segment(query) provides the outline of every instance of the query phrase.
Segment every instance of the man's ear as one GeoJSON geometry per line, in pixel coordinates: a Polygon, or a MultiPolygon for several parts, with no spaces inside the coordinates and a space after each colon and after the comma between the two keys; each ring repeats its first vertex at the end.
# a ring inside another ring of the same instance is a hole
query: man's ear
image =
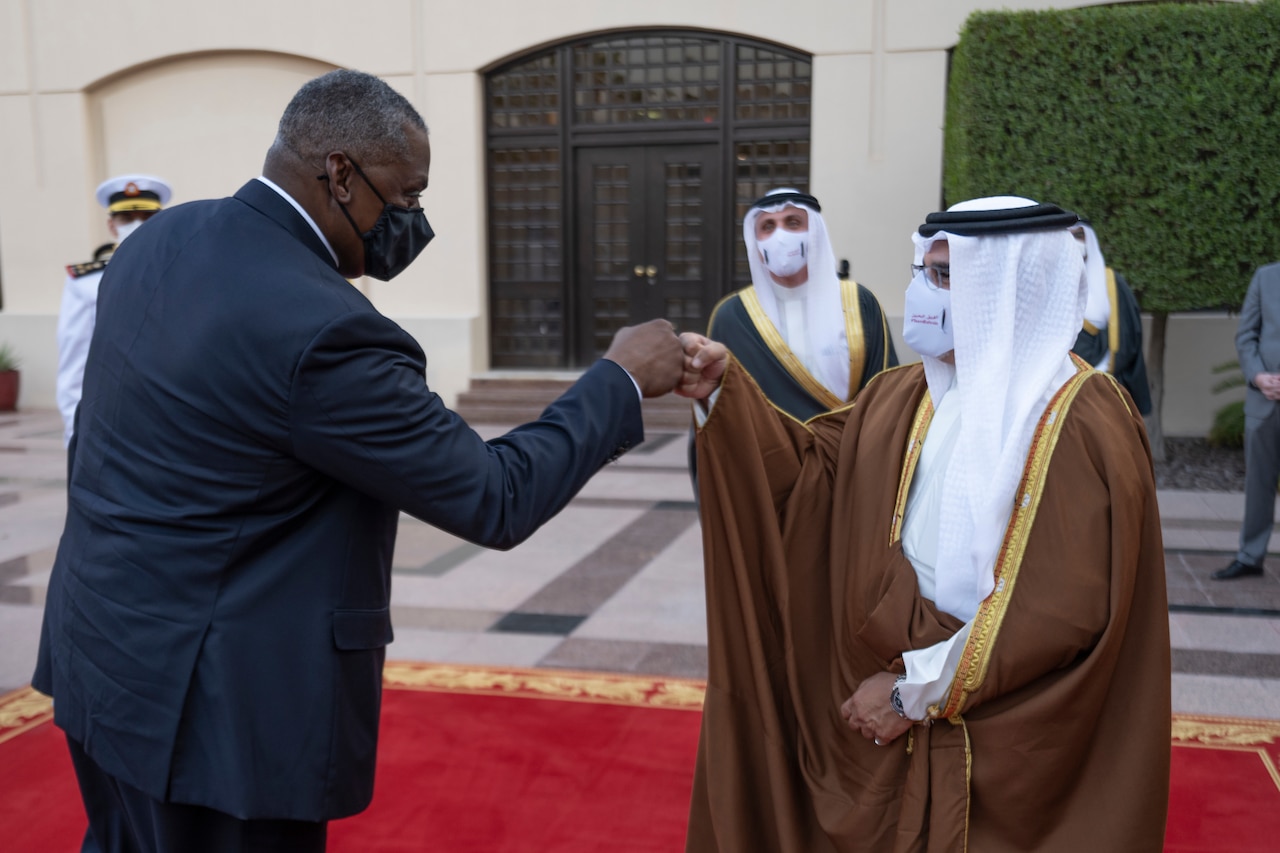
{"type": "Polygon", "coordinates": [[[117,238],[118,236],[117,226],[114,217],[108,215],[107,222],[107,226],[113,238],[117,238]]]}
{"type": "Polygon", "coordinates": [[[344,205],[350,203],[352,196],[350,185],[355,173],[350,160],[343,152],[335,151],[326,156],[325,168],[331,193],[335,200],[344,205]]]}

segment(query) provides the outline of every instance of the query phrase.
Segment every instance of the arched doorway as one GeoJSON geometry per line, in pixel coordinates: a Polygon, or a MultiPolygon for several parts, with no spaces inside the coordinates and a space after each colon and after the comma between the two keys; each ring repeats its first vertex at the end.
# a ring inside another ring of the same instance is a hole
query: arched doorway
{"type": "Polygon", "coordinates": [[[575,40],[506,62],[486,75],[488,160],[491,366],[559,368],[586,365],[601,355],[618,327],[661,315],[683,329],[703,329],[718,298],[750,281],[738,227],[747,205],[770,187],[786,184],[808,190],[812,67],[809,55],[724,34],[648,29],[575,40]]]}

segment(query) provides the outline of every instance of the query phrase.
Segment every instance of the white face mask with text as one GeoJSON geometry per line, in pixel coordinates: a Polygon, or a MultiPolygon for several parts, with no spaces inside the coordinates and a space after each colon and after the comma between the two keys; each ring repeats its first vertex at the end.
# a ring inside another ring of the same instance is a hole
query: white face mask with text
{"type": "Polygon", "coordinates": [[[794,275],[807,266],[808,231],[798,232],[777,229],[766,239],[757,243],[767,269],[777,278],[786,278],[794,275]]]}
{"type": "Polygon", "coordinates": [[[905,294],[903,335],[905,343],[922,356],[940,357],[954,349],[954,338],[951,314],[950,291],[931,287],[925,280],[925,273],[921,272],[913,278],[905,294]]]}
{"type": "Polygon", "coordinates": [[[127,223],[119,223],[115,225],[116,240],[117,244],[122,244],[126,238],[144,224],[144,220],[135,220],[127,223]]]}

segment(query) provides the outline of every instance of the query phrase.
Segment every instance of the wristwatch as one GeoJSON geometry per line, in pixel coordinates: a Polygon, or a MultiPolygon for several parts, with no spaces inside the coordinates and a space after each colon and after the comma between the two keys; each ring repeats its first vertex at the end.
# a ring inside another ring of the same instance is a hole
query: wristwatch
{"type": "Polygon", "coordinates": [[[903,719],[907,719],[899,690],[899,686],[905,682],[907,677],[905,673],[898,676],[892,689],[890,697],[890,704],[893,710],[903,719]]]}

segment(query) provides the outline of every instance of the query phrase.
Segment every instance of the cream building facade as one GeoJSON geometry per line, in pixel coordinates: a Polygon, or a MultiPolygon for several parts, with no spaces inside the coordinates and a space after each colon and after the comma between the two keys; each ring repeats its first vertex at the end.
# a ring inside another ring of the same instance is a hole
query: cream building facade
{"type": "MultiPolygon", "coordinates": [[[[174,203],[228,195],[259,172],[281,110],[303,81],[337,67],[374,72],[409,97],[432,129],[433,169],[424,204],[438,237],[417,263],[392,282],[355,281],[379,309],[417,337],[429,357],[428,382],[450,404],[476,374],[526,365],[517,348],[499,355],[504,318],[505,224],[512,216],[494,187],[507,151],[524,143],[499,114],[521,101],[495,82],[508,70],[525,85],[554,79],[533,73],[560,62],[555,80],[542,88],[539,146],[559,152],[558,183],[547,190],[557,263],[539,266],[543,286],[572,282],[552,304],[551,339],[562,342],[542,368],[571,369],[591,358],[590,269],[595,262],[583,247],[607,233],[606,216],[580,227],[592,204],[593,175],[617,174],[612,154],[687,148],[681,175],[703,175],[715,208],[699,209],[726,250],[686,269],[720,294],[732,288],[733,241],[741,196],[772,177],[741,178],[753,142],[767,127],[728,93],[736,127],[713,103],[704,115],[649,112],[656,130],[610,126],[584,132],[591,103],[624,102],[633,91],[594,89],[582,64],[623,56],[623,48],[678,48],[680,71],[640,54],[626,74],[684,74],[681,83],[726,84],[703,76],[722,66],[743,98],[750,98],[742,56],[765,57],[753,67],[805,78],[774,87],[773,116],[789,116],[772,139],[804,156],[795,174],[820,198],[837,256],[850,259],[852,276],[876,292],[895,326],[899,326],[914,226],[939,205],[947,54],[969,12],[994,5],[988,0],[645,0],[474,0],[462,3],[439,0],[224,0],[214,3],[179,0],[0,0],[0,156],[8,168],[0,179],[0,337],[22,357],[22,406],[52,408],[56,364],[55,328],[66,264],[85,260],[109,236],[92,191],[106,176],[135,171],[163,176],[175,187],[174,203]]],[[[1234,317],[1204,314],[1174,317],[1170,325],[1164,417],[1167,434],[1202,434],[1222,400],[1212,396],[1209,366],[1233,358],[1234,317]]],[[[541,248],[517,221],[517,260],[529,261],[541,248]]],[[[994,6],[1024,9],[1062,8],[1094,4],[1003,0],[994,6]]],[[[625,257],[614,265],[644,279],[645,258],[625,257]]],[[[525,338],[549,327],[537,318],[525,338]]],[[[646,219],[662,222],[661,203],[646,219]]]]}

